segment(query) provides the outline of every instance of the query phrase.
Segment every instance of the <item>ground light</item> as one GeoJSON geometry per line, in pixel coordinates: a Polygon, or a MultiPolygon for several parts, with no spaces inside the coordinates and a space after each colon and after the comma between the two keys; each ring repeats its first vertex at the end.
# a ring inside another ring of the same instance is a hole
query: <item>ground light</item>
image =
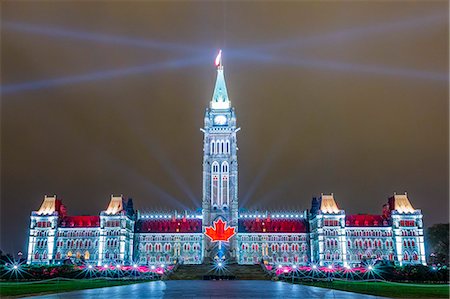
{"type": "Polygon", "coordinates": [[[23,278],[23,274],[27,273],[27,272],[22,265],[18,262],[10,260],[10,263],[5,264],[6,267],[5,268],[6,272],[3,277],[14,278],[16,279],[23,278]]]}
{"type": "Polygon", "coordinates": [[[227,261],[224,259],[218,259],[213,263],[212,268],[209,272],[214,275],[219,275],[230,274],[227,268],[227,261]]]}
{"type": "Polygon", "coordinates": [[[91,278],[91,277],[96,275],[95,272],[95,271],[94,267],[90,264],[86,266],[87,267],[82,268],[82,272],[78,275],[84,275],[84,278],[88,277],[91,278]]]}

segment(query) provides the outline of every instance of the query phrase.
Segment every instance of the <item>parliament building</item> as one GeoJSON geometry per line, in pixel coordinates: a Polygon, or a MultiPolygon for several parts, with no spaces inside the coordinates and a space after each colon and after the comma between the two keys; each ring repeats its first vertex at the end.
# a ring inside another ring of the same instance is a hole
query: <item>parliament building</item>
{"type": "Polygon", "coordinates": [[[217,77],[212,98],[205,114],[203,131],[203,193],[201,213],[184,212],[168,214],[142,214],[134,209],[132,200],[121,196],[112,196],[105,210],[94,216],[69,216],[66,207],[57,196],[45,196],[39,210],[31,212],[27,260],[28,264],[58,264],[68,259],[81,261],[94,265],[154,265],[180,263],[189,264],[200,264],[210,260],[219,259],[242,264],[281,264],[286,265],[355,266],[367,261],[386,260],[400,265],[411,264],[426,264],[421,210],[415,209],[406,194],[393,194],[382,207],[381,213],[377,215],[362,214],[348,215],[339,205],[333,194],[323,194],[313,199],[309,210],[281,213],[273,212],[256,213],[240,212],[238,204],[238,156],[236,114],[228,96],[220,52],[216,61],[217,77]]]}

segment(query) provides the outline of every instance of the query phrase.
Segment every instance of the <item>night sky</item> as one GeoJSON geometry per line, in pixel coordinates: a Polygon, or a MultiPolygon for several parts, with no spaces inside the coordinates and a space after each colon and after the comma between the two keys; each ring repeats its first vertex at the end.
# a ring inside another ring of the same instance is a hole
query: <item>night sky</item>
{"type": "Polygon", "coordinates": [[[306,2],[180,2],[108,1],[55,2],[1,1],[1,250],[13,253],[26,248],[30,212],[39,208],[45,194],[58,194],[71,215],[96,215],[107,207],[111,193],[134,198],[135,207],[144,212],[200,208],[202,185],[202,135],[203,117],[212,95],[216,72],[213,62],[218,49],[222,48],[228,92],[242,130],[238,133],[239,160],[239,199],[241,208],[284,211],[309,208],[312,196],[333,192],[338,203],[348,213],[381,213],[381,207],[393,193],[407,191],[413,206],[422,209],[426,226],[448,221],[449,200],[448,185],[448,81],[448,1],[306,2]]]}

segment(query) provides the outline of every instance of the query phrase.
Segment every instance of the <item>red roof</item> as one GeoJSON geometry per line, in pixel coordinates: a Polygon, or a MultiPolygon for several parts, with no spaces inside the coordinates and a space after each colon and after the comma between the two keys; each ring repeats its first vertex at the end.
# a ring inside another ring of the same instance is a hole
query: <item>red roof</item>
{"type": "Polygon", "coordinates": [[[184,218],[182,219],[145,219],[141,219],[137,221],[136,226],[136,232],[141,233],[151,232],[154,233],[202,233],[202,219],[188,219],[184,218]]]}
{"type": "Polygon", "coordinates": [[[266,219],[259,218],[254,219],[239,219],[238,226],[238,232],[243,233],[306,233],[306,223],[304,219],[278,219],[264,218],[266,219]]]}
{"type": "Polygon", "coordinates": [[[61,221],[59,226],[68,228],[73,227],[99,227],[100,220],[100,216],[65,216],[67,217],[63,217],[61,221]]]}
{"type": "Polygon", "coordinates": [[[345,219],[346,221],[346,226],[351,227],[370,227],[375,226],[373,227],[382,226],[389,226],[389,224],[386,218],[385,218],[381,215],[380,215],[358,214],[354,215],[347,215],[345,219]]]}

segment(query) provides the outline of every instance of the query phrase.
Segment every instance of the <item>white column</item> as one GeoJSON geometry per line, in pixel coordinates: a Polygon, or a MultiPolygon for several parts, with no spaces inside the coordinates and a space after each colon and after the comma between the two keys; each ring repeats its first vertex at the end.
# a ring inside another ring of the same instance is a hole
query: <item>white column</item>
{"type": "Polygon", "coordinates": [[[29,238],[28,249],[27,264],[31,264],[33,258],[35,243],[34,230],[30,230],[30,234],[29,238]]]}

